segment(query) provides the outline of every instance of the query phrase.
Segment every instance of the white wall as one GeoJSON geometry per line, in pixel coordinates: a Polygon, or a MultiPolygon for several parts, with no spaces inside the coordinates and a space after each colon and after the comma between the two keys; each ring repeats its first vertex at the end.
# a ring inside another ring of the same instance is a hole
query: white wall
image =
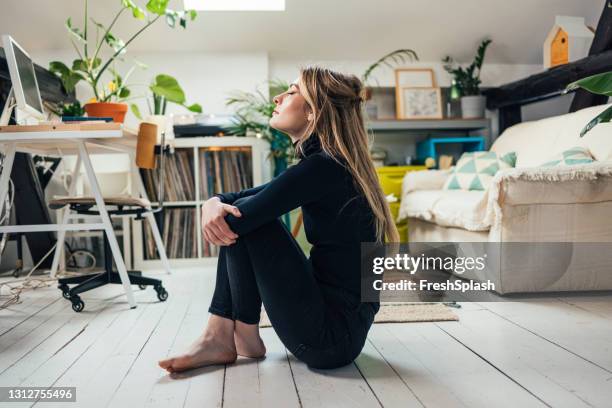
{"type": "MultiPolygon", "coordinates": [[[[352,73],[360,76],[373,61],[353,60],[310,60],[282,59],[270,59],[269,68],[269,77],[283,79],[288,81],[293,80],[298,76],[300,66],[312,64],[322,65],[330,68],[352,73]]],[[[531,65],[489,64],[485,63],[481,74],[482,86],[496,86],[542,71],[542,65],[531,65]]],[[[451,76],[444,70],[441,62],[434,61],[430,62],[419,62],[407,63],[406,67],[418,68],[422,67],[433,68],[438,86],[450,86],[451,76]]],[[[371,85],[378,86],[395,86],[394,71],[383,65],[373,72],[371,85]]]]}
{"type": "MultiPolygon", "coordinates": [[[[252,90],[265,83],[268,77],[268,57],[266,52],[231,54],[214,54],[189,52],[173,53],[133,53],[123,62],[117,63],[117,71],[123,75],[131,68],[133,59],[148,66],[147,69],[136,68],[128,81],[133,96],[141,96],[146,94],[146,87],[157,74],[164,73],[176,77],[186,94],[188,104],[201,103],[204,113],[231,113],[230,109],[225,104],[226,99],[233,90],[252,90]]],[[[61,50],[46,52],[34,52],[31,57],[40,65],[46,67],[50,61],[59,60],[68,65],[75,57],[72,50],[61,50]]],[[[87,84],[81,83],[77,88],[77,97],[84,103],[93,95],[87,84]]],[[[139,98],[128,103],[137,103],[142,114],[146,115],[148,109],[144,98],[139,98]]],[[[187,113],[185,109],[175,105],[168,104],[168,113],[187,113]]],[[[129,125],[135,125],[138,120],[130,113],[125,122],[129,125]]],[[[262,85],[261,90],[267,93],[267,88],[262,85]]]]}

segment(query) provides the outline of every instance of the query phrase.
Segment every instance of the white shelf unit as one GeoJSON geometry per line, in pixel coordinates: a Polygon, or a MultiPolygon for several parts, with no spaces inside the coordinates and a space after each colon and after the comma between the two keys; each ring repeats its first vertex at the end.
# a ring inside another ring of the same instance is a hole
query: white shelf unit
{"type": "MultiPolygon", "coordinates": [[[[172,266],[194,266],[214,260],[217,256],[203,256],[203,247],[201,229],[201,207],[204,201],[200,189],[200,170],[199,151],[203,148],[213,148],[233,147],[250,148],[251,156],[253,186],[257,186],[269,181],[272,176],[272,169],[270,156],[270,146],[268,141],[253,137],[226,136],[222,137],[206,137],[178,138],[174,140],[174,149],[193,149],[192,153],[195,190],[195,201],[164,201],[164,208],[181,207],[194,207],[196,214],[196,226],[195,231],[198,257],[194,258],[169,258],[172,266]]],[[[161,261],[157,259],[144,259],[143,225],[141,221],[135,221],[133,227],[133,264],[135,269],[142,270],[162,267],[161,261]]]]}

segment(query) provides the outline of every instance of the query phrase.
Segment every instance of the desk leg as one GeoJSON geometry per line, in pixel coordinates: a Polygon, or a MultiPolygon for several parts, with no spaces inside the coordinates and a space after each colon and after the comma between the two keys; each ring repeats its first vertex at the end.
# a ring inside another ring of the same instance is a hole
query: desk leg
{"type": "Polygon", "coordinates": [[[130,308],[136,308],[136,304],[132,290],[131,285],[125,264],[123,260],[110,218],[105,206],[104,200],[101,193],[84,141],[78,141],[79,154],[83,163],[97,206],[102,222],[105,226],[105,230],[113,256],[130,308]]]}
{"type": "Polygon", "coordinates": [[[6,149],[4,153],[5,155],[3,163],[3,170],[0,176],[0,215],[3,211],[6,197],[8,193],[9,182],[15,156],[16,150],[16,145],[13,141],[12,143],[6,143],[6,149]]]}
{"type": "MultiPolygon", "coordinates": [[[[61,229],[57,234],[57,242],[51,269],[50,274],[50,278],[55,278],[58,269],[60,258],[64,250],[64,246],[66,231],[61,229]]],[[[68,196],[72,197],[75,195],[77,183],[81,166],[81,158],[78,154],[75,166],[72,173],[71,182],[68,191],[68,196]]],[[[65,225],[68,224],[70,215],[70,206],[63,208],[61,225],[65,225]]]]}
{"type": "MultiPolygon", "coordinates": [[[[163,266],[167,274],[171,274],[171,267],[166,253],[164,244],[159,231],[156,220],[153,213],[148,213],[144,214],[151,228],[151,229],[159,256],[163,266]]],[[[135,157],[131,154],[130,158],[134,176],[136,187],[142,197],[148,200],[149,199],[141,177],[139,169],[134,165],[135,161],[135,157]]]]}

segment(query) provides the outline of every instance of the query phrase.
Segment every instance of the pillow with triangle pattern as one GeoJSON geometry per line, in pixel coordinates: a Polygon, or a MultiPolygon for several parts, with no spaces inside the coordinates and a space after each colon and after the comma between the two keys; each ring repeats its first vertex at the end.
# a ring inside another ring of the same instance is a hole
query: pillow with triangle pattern
{"type": "Polygon", "coordinates": [[[583,147],[575,146],[556,155],[552,157],[546,162],[540,165],[542,167],[555,167],[559,166],[580,165],[595,162],[589,150],[583,147]]]}
{"type": "Polygon", "coordinates": [[[494,175],[500,170],[515,167],[516,159],[516,153],[512,151],[501,156],[494,152],[490,151],[476,151],[463,153],[444,185],[442,189],[449,190],[486,190],[492,180],[494,175]]]}

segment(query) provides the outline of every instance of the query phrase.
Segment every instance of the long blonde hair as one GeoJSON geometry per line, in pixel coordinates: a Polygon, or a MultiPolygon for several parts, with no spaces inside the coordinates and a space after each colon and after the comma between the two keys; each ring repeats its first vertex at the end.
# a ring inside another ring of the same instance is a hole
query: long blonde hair
{"type": "Polygon", "coordinates": [[[320,139],[321,148],[334,159],[343,158],[349,171],[353,176],[355,186],[366,198],[373,212],[377,243],[390,242],[399,242],[399,234],[377,176],[369,151],[368,133],[365,128],[363,113],[364,91],[362,83],[355,75],[345,74],[317,66],[308,66],[300,70],[301,92],[312,112],[313,118],[303,138],[297,143],[296,148],[300,150],[303,143],[315,132],[320,139]]]}

